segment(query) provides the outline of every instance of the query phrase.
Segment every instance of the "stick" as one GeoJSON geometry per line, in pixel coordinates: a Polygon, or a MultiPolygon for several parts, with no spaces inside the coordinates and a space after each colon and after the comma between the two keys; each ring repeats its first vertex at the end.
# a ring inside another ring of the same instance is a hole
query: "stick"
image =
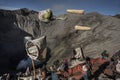
{"type": "Polygon", "coordinates": [[[33,59],[31,59],[32,61],[33,72],[34,78],[35,80],[36,76],[35,69],[35,65],[33,59]]]}

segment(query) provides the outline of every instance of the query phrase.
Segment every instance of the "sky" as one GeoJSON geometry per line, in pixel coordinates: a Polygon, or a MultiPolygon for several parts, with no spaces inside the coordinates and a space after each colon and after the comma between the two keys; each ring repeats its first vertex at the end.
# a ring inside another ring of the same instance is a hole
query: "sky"
{"type": "Polygon", "coordinates": [[[48,9],[48,8],[52,10],[54,14],[59,15],[57,14],[62,14],[66,13],[66,10],[69,9],[81,9],[85,10],[86,13],[93,12],[98,12],[105,15],[111,15],[120,14],[120,0],[0,0],[0,8],[14,10],[14,9],[27,8],[37,11],[39,11],[43,10],[48,9]]]}

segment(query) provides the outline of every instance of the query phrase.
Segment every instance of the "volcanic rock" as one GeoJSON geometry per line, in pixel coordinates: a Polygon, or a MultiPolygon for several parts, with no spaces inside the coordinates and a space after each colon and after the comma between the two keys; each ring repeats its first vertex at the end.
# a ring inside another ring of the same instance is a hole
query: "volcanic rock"
{"type": "Polygon", "coordinates": [[[4,10],[0,10],[0,52],[0,63],[2,64],[0,67],[2,69],[7,69],[5,68],[14,69],[20,61],[26,57],[26,53],[25,49],[24,38],[26,36],[32,36],[33,38],[37,38],[45,35],[46,37],[47,35],[47,46],[50,48],[51,52],[51,57],[48,63],[52,63],[54,60],[61,59],[67,57],[73,53],[72,50],[77,47],[82,47],[84,52],[85,56],[96,57],[100,56],[100,55],[105,49],[110,55],[111,57],[113,53],[114,53],[120,49],[120,19],[115,17],[104,15],[100,14],[96,12],[87,13],[83,15],[77,14],[73,14],[67,13],[63,15],[60,16],[62,17],[64,16],[68,18],[64,20],[58,20],[54,19],[51,21],[47,23],[43,22],[38,19],[38,12],[31,10],[24,8],[26,9],[14,10],[16,11],[4,10]],[[92,27],[91,28],[91,30],[87,31],[76,31],[74,28],[75,25],[79,25],[92,27]],[[13,67],[9,67],[10,66],[11,66],[13,67]]]}

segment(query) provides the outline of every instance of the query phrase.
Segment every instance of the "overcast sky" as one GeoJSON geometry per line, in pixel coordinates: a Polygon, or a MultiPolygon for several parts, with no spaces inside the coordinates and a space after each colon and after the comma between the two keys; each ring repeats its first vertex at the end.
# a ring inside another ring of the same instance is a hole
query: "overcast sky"
{"type": "Polygon", "coordinates": [[[62,14],[66,13],[66,9],[83,9],[87,12],[98,12],[102,14],[109,15],[111,15],[120,14],[120,0],[0,0],[0,8],[9,9],[11,9],[12,11],[12,9],[27,8],[38,11],[43,10],[49,8],[53,10],[54,12],[54,14],[62,14]]]}

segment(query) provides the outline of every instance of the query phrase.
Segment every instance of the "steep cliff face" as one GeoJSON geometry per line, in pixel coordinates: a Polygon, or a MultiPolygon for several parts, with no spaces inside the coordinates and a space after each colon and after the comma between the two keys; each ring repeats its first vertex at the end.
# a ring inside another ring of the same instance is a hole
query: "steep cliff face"
{"type": "MultiPolygon", "coordinates": [[[[6,69],[8,65],[14,65],[16,66],[18,62],[22,59],[26,57],[26,53],[24,45],[24,41],[23,41],[25,36],[32,36],[35,38],[45,35],[47,36],[47,44],[48,46],[51,50],[51,56],[52,56],[48,62],[50,63],[51,62],[62,57],[62,58],[72,54],[72,49],[73,49],[80,46],[82,47],[85,54],[85,55],[93,57],[97,57],[103,50],[107,50],[111,55],[115,52],[119,50],[120,46],[120,36],[119,38],[120,32],[120,19],[114,17],[102,15],[98,13],[88,13],[84,15],[74,14],[70,14],[68,13],[60,16],[65,16],[68,18],[65,20],[52,20],[51,22],[47,23],[41,22],[38,18],[37,16],[38,14],[39,13],[28,9],[20,9],[22,10],[10,11],[4,10],[0,10],[0,57],[0,63],[4,65],[2,66],[1,64],[0,68],[5,68],[6,65],[6,69]],[[81,25],[88,26],[92,28],[90,31],[78,31],[74,30],[74,26],[76,25],[81,25]]],[[[15,67],[9,67],[12,69],[15,67]]]]}

